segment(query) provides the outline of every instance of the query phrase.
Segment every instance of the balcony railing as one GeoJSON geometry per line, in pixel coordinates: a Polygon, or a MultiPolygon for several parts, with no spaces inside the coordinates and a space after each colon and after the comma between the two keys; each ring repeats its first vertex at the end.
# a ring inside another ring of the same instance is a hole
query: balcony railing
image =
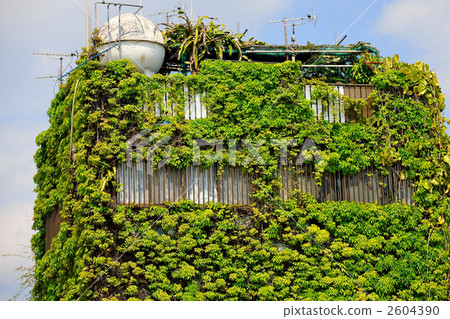
{"type": "MultiPolygon", "coordinates": [[[[328,108],[323,107],[323,101],[319,99],[313,99],[311,106],[315,113],[316,117],[331,122],[339,122],[341,123],[352,122],[356,120],[356,113],[344,109],[344,104],[342,100],[336,102],[328,101],[328,108]]],[[[201,97],[207,96],[207,92],[197,92],[186,86],[182,87],[186,98],[184,108],[186,120],[194,120],[208,117],[208,112],[207,108],[201,97]]],[[[351,84],[334,84],[333,86],[337,92],[343,95],[348,96],[353,99],[367,99],[373,90],[373,86],[369,85],[351,84]]],[[[170,101],[168,90],[164,90],[163,101],[155,106],[154,112],[156,116],[174,116],[176,111],[175,105],[170,101]]],[[[311,94],[314,87],[310,85],[305,85],[304,92],[307,99],[311,100],[311,94]]],[[[364,118],[370,117],[372,111],[368,106],[361,111],[364,118]]]]}

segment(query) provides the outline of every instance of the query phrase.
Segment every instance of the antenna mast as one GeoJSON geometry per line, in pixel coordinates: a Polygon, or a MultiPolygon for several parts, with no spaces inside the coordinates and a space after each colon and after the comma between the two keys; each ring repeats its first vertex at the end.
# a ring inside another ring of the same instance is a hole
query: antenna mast
{"type": "MultiPolygon", "coordinates": [[[[315,26],[317,18],[317,16],[313,9],[312,14],[308,14],[304,17],[299,18],[295,18],[287,19],[285,16],[283,19],[277,20],[269,21],[269,23],[280,23],[282,22],[284,27],[285,45],[287,51],[288,46],[287,31],[287,22],[292,22],[292,28],[293,35],[291,39],[292,41],[292,47],[293,53],[295,50],[295,26],[298,25],[302,25],[307,23],[308,22],[312,22],[315,26]]],[[[288,54],[286,51],[286,60],[288,60],[288,54]]],[[[293,60],[295,60],[294,54],[293,56],[293,60]]]]}
{"type": "Polygon", "coordinates": [[[60,75],[44,76],[40,76],[35,78],[38,79],[43,79],[56,78],[61,78],[60,83],[62,86],[63,82],[61,77],[63,72],[63,58],[66,57],[71,57],[78,56],[78,54],[74,53],[67,54],[59,53],[54,53],[38,52],[34,52],[33,55],[41,55],[49,57],[53,56],[55,57],[59,57],[60,65],[60,75]]]}
{"type": "Polygon", "coordinates": [[[182,4],[175,9],[167,11],[151,14],[148,16],[165,16],[166,18],[166,24],[169,24],[169,18],[172,17],[177,16],[179,11],[185,11],[185,9],[184,4],[182,4]]]}
{"type": "Polygon", "coordinates": [[[90,49],[89,48],[89,12],[88,14],[89,10],[88,0],[86,0],[85,3],[86,22],[86,50],[90,49]]]}

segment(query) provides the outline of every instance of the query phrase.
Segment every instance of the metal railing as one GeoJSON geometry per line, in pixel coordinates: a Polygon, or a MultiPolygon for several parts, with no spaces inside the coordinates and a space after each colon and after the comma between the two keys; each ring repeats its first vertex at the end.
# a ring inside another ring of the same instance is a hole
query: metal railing
{"type": "MultiPolygon", "coordinates": [[[[197,204],[205,204],[209,202],[248,206],[255,202],[252,196],[253,190],[259,186],[254,181],[258,176],[244,172],[241,167],[225,166],[221,175],[217,164],[207,168],[192,166],[182,169],[165,166],[149,175],[146,163],[122,163],[117,169],[117,179],[122,188],[116,195],[116,205],[136,204],[140,206],[159,205],[168,202],[177,202],[183,199],[190,200],[197,204]]],[[[309,163],[294,168],[282,166],[273,177],[281,182],[282,187],[278,195],[284,200],[289,199],[295,189],[313,195],[319,202],[336,201],[351,201],[365,203],[375,203],[383,205],[396,202],[402,202],[409,205],[413,204],[414,180],[401,178],[405,175],[404,169],[398,164],[388,168],[386,176],[372,167],[367,168],[354,175],[345,175],[341,173],[324,173],[321,179],[321,184],[316,183],[314,165],[309,163]]]]}
{"type": "MultiPolygon", "coordinates": [[[[317,118],[331,122],[337,122],[344,123],[356,120],[356,115],[344,108],[344,101],[340,98],[337,102],[329,101],[326,107],[321,99],[313,99],[311,97],[314,86],[310,85],[305,85],[304,91],[306,100],[312,100],[311,106],[317,118]]],[[[185,120],[193,120],[208,117],[208,110],[202,98],[207,96],[207,92],[198,92],[187,86],[183,86],[182,89],[185,97],[185,101],[184,105],[178,105],[185,113],[185,120]]],[[[336,91],[343,95],[348,96],[353,99],[367,99],[373,90],[373,86],[369,85],[347,84],[339,84],[337,85],[332,85],[336,91]]],[[[152,111],[157,116],[174,116],[177,112],[177,105],[174,101],[170,99],[170,84],[163,84],[164,90],[164,94],[161,102],[157,103],[152,111]]],[[[370,117],[372,113],[371,107],[364,107],[361,111],[364,118],[370,117]]]]}

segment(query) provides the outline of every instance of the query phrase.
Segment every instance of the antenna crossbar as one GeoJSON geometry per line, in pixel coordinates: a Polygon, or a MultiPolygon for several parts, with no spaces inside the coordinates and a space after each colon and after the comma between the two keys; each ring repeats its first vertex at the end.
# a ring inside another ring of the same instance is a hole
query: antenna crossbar
{"type": "MultiPolygon", "coordinates": [[[[283,23],[284,27],[285,45],[286,49],[288,47],[287,28],[287,24],[288,22],[292,22],[292,35],[292,50],[293,52],[292,59],[295,60],[295,54],[294,56],[295,48],[295,26],[298,25],[302,25],[308,23],[306,22],[310,22],[314,24],[316,24],[317,16],[313,9],[312,14],[308,14],[304,17],[298,18],[291,18],[287,19],[285,16],[283,19],[273,20],[268,22],[271,23],[283,23]]],[[[288,54],[286,51],[286,59],[288,59],[288,54]]]]}
{"type": "Polygon", "coordinates": [[[41,76],[35,78],[37,79],[46,79],[57,78],[60,76],[58,75],[54,75],[50,76],[41,76]]]}
{"type": "MultiPolygon", "coordinates": [[[[97,4],[99,4],[106,5],[108,10],[108,17],[109,15],[109,8],[111,5],[115,6],[119,6],[119,15],[120,17],[120,13],[121,7],[125,6],[126,7],[132,7],[139,8],[132,14],[137,14],[140,10],[141,12],[141,16],[142,14],[143,5],[139,5],[122,3],[110,2],[101,1],[97,1],[94,3],[95,11],[95,28],[97,28],[97,4]]],[[[109,22],[109,17],[108,20],[109,22]]]]}
{"type": "Polygon", "coordinates": [[[157,13],[151,14],[148,16],[165,16],[166,18],[166,23],[169,24],[169,18],[172,17],[177,16],[179,11],[184,11],[185,9],[184,4],[182,4],[182,5],[173,10],[165,11],[157,13]]]}
{"type": "Polygon", "coordinates": [[[269,21],[269,23],[278,23],[283,22],[298,21],[308,19],[306,18],[292,18],[288,19],[284,18],[284,19],[269,21]]]}
{"type": "Polygon", "coordinates": [[[74,53],[67,54],[61,53],[55,53],[39,52],[34,52],[33,55],[38,55],[51,56],[66,57],[79,56],[78,54],[74,53]]]}

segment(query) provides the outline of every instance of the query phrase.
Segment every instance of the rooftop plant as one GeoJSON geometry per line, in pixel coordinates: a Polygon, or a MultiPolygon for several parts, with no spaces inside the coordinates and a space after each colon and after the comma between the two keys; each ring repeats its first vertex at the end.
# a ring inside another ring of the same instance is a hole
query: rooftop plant
{"type": "Polygon", "coordinates": [[[253,43],[262,43],[251,39],[244,41],[246,31],[242,34],[234,34],[230,31],[225,29],[225,25],[214,23],[215,18],[204,16],[199,18],[195,23],[189,19],[188,15],[184,11],[179,12],[182,23],[174,23],[166,25],[166,29],[164,34],[168,48],[170,49],[174,48],[178,50],[178,58],[183,64],[186,60],[189,61],[191,72],[196,75],[199,71],[199,62],[207,55],[214,56],[221,60],[226,52],[230,57],[235,51],[239,60],[246,57],[242,53],[241,48],[249,45],[253,43]],[[205,23],[207,19],[211,22],[205,23]]]}

